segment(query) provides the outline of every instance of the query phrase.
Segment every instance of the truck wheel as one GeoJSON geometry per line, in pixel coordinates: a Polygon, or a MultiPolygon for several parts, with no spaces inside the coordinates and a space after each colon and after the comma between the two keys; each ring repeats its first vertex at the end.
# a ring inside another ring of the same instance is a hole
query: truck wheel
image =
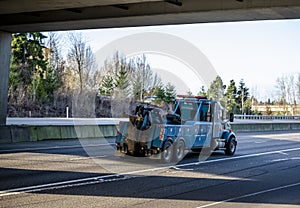
{"type": "Polygon", "coordinates": [[[234,155],[234,154],[236,150],[237,143],[234,137],[230,137],[227,143],[226,144],[225,154],[228,155],[234,155]]]}
{"type": "Polygon", "coordinates": [[[128,154],[128,148],[127,144],[124,144],[123,147],[122,151],[124,154],[128,154]]]}
{"type": "Polygon", "coordinates": [[[174,151],[173,153],[172,143],[170,141],[166,141],[164,144],[162,153],[161,154],[161,159],[163,163],[170,163],[172,161],[173,155],[174,151]]]}
{"type": "Polygon", "coordinates": [[[185,143],[183,139],[180,139],[175,143],[174,148],[174,161],[177,162],[181,161],[185,156],[185,149],[186,151],[185,143]]]}

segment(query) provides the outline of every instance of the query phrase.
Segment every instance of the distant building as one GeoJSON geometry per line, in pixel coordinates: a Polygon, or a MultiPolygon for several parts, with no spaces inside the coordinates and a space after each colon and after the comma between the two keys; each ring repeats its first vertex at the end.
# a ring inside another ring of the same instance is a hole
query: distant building
{"type": "Polygon", "coordinates": [[[151,103],[157,99],[157,96],[147,96],[145,97],[144,98],[144,102],[147,103],[151,103]]]}
{"type": "Polygon", "coordinates": [[[284,105],[286,106],[280,105],[272,105],[263,104],[259,105],[252,105],[252,110],[255,112],[259,112],[263,115],[300,115],[300,105],[284,105]]]}

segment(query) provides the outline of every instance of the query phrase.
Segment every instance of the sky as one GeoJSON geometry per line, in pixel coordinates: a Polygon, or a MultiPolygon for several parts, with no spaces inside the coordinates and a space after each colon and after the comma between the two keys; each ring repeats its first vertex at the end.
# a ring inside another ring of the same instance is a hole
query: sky
{"type": "MultiPolygon", "coordinates": [[[[216,72],[222,79],[224,84],[228,85],[230,80],[234,79],[237,84],[243,78],[251,93],[260,100],[276,99],[276,79],[284,75],[296,74],[300,73],[300,20],[277,20],[275,21],[262,21],[197,24],[160,26],[123,28],[89,30],[85,30],[81,31],[86,37],[90,45],[95,53],[116,41],[129,36],[151,32],[170,35],[173,37],[177,37],[196,47],[210,63],[216,72]]],[[[160,72],[165,71],[170,71],[182,80],[193,93],[197,93],[200,89],[201,85],[194,75],[189,64],[179,59],[175,57],[156,53],[146,54],[149,64],[160,72]]],[[[168,78],[167,73],[165,73],[163,80],[168,78]]],[[[163,40],[160,43],[163,48],[165,42],[163,40]]],[[[185,48],[185,53],[189,54],[189,50],[185,48]]]]}

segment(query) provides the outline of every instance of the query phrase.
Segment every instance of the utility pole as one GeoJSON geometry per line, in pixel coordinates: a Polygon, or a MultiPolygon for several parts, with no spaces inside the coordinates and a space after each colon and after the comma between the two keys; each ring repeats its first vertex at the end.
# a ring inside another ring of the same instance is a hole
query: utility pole
{"type": "Polygon", "coordinates": [[[144,76],[145,70],[145,64],[143,64],[142,71],[142,84],[141,91],[141,95],[140,99],[142,103],[144,101],[143,97],[144,87],[144,80],[145,82],[144,78],[145,74],[144,76]]]}
{"type": "Polygon", "coordinates": [[[242,104],[242,115],[244,115],[244,87],[242,90],[242,96],[241,100],[242,104]]]}

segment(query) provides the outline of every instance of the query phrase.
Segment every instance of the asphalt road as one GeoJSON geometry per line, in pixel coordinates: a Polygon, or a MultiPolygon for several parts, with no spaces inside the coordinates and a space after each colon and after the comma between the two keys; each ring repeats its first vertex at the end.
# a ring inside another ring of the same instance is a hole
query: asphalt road
{"type": "Polygon", "coordinates": [[[163,165],[154,158],[123,157],[115,153],[112,138],[53,141],[46,141],[31,143],[21,143],[10,145],[1,145],[0,150],[0,207],[99,207],[104,208],[119,207],[142,208],[149,207],[162,207],[166,208],[187,207],[195,208],[210,207],[300,207],[300,131],[296,132],[246,133],[238,134],[238,148],[235,155],[231,157],[227,156],[221,151],[215,152],[210,155],[189,154],[179,164],[163,165]]]}

